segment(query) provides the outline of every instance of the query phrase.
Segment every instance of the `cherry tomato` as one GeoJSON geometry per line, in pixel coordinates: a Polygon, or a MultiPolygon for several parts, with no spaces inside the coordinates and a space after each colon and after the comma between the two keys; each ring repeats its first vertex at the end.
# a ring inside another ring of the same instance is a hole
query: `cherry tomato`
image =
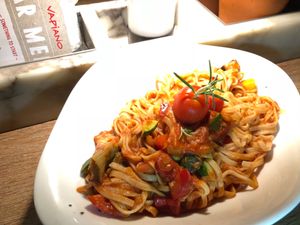
{"type": "Polygon", "coordinates": [[[210,95],[205,95],[201,94],[203,95],[199,95],[199,101],[203,102],[208,105],[209,110],[218,111],[216,112],[221,112],[221,109],[222,111],[224,105],[224,101],[222,99],[215,97],[214,98],[210,95]]]}
{"type": "MultiPolygon", "coordinates": [[[[204,119],[208,111],[208,105],[202,100],[197,99],[199,98],[195,98],[194,92],[188,87],[185,87],[179,91],[175,96],[174,98],[174,102],[172,108],[175,116],[178,121],[185,124],[193,124],[199,122],[204,119]]],[[[195,90],[199,88],[194,86],[195,90]]]]}
{"type": "Polygon", "coordinates": [[[116,217],[122,217],[122,214],[115,208],[114,207],[109,201],[110,200],[105,199],[102,195],[98,194],[94,195],[87,196],[87,197],[91,202],[94,205],[102,212],[105,214],[110,215],[116,217]]]}
{"type": "Polygon", "coordinates": [[[181,169],[179,173],[177,173],[175,178],[174,183],[170,183],[172,184],[170,188],[171,189],[171,193],[172,199],[179,199],[179,200],[186,196],[188,194],[189,194],[193,187],[192,184],[192,177],[187,169],[181,169]]]}

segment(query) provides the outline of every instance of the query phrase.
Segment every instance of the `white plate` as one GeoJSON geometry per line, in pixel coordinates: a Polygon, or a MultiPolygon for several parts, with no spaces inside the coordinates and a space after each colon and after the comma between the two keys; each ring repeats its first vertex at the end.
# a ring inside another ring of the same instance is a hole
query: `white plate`
{"type": "Polygon", "coordinates": [[[299,130],[300,100],[299,93],[288,75],[277,66],[265,59],[256,55],[242,51],[225,48],[192,44],[168,38],[163,38],[155,40],[131,45],[127,48],[107,54],[86,73],[78,83],[69,97],[57,121],[44,150],[37,170],[34,188],[34,200],[38,215],[44,224],[51,225],[85,224],[90,225],[156,224],[173,225],[221,224],[225,225],[256,224],[272,224],[284,216],[300,202],[300,134],[299,130]],[[79,175],[81,165],[94,151],[93,137],[102,130],[110,129],[114,118],[127,101],[143,96],[147,91],[155,88],[155,80],[158,75],[164,75],[174,71],[178,73],[191,71],[196,68],[208,69],[208,58],[216,66],[221,66],[233,59],[237,59],[247,77],[252,77],[256,79],[260,95],[268,95],[278,102],[283,111],[280,120],[280,130],[274,141],[273,153],[258,176],[259,188],[253,191],[239,192],[235,198],[219,202],[211,206],[203,213],[196,213],[179,218],[167,217],[154,218],[146,216],[141,216],[122,220],[101,216],[82,195],[76,192],[76,188],[84,182],[79,175]]]}

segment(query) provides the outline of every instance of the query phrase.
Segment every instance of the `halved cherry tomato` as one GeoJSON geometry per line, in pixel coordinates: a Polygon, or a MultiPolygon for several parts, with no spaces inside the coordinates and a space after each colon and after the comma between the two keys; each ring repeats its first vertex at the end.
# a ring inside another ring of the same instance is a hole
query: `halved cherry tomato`
{"type": "Polygon", "coordinates": [[[218,111],[216,112],[221,112],[222,108],[223,110],[224,105],[224,101],[222,99],[215,97],[214,98],[210,95],[206,95],[200,94],[202,95],[198,95],[200,96],[198,97],[201,102],[203,102],[208,105],[209,110],[218,111]]]}
{"type": "Polygon", "coordinates": [[[86,197],[91,201],[91,203],[96,207],[102,212],[105,214],[110,215],[116,217],[122,217],[122,214],[115,208],[114,207],[109,201],[110,200],[105,199],[102,195],[98,194],[94,195],[90,195],[86,197]]]}
{"type": "MultiPolygon", "coordinates": [[[[172,105],[173,112],[177,120],[182,123],[187,124],[193,124],[199,122],[204,119],[206,115],[208,112],[208,105],[202,100],[198,98],[196,98],[194,93],[189,87],[185,87],[182,89],[175,95],[174,100],[173,107],[172,105]]],[[[200,88],[195,86],[194,89],[196,90],[200,88]]]]}

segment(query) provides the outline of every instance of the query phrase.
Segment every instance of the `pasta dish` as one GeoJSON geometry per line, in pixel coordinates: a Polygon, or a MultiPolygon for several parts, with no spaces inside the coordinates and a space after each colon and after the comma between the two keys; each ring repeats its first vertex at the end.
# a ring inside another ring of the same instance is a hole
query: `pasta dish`
{"type": "Polygon", "coordinates": [[[81,174],[87,184],[76,189],[103,213],[115,217],[127,217],[133,214],[147,214],[152,216],[167,215],[179,216],[187,212],[193,212],[209,206],[217,199],[233,198],[238,191],[248,188],[256,189],[258,185],[257,178],[258,171],[265,162],[266,155],[272,150],[274,138],[278,129],[278,122],[280,109],[277,103],[269,97],[258,95],[255,79],[245,79],[238,61],[232,60],[219,68],[211,66],[209,61],[209,70],[202,71],[198,70],[185,74],[169,74],[157,80],[155,89],[147,91],[145,95],[138,99],[134,99],[127,103],[113,122],[110,130],[102,131],[94,137],[95,151],[91,157],[82,165],[81,174]]]}

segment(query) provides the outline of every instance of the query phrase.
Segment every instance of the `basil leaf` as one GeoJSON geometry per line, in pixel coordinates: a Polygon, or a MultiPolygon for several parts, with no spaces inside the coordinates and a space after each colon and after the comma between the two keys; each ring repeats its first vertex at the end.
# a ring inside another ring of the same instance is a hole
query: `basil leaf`
{"type": "Polygon", "coordinates": [[[194,173],[201,167],[202,161],[200,157],[196,155],[192,154],[187,154],[185,155],[184,155],[180,162],[180,165],[185,168],[189,170],[189,172],[194,173]]]}
{"type": "Polygon", "coordinates": [[[219,113],[211,122],[209,125],[209,130],[211,131],[215,131],[219,130],[220,126],[221,126],[222,118],[221,114],[219,113]]]}

